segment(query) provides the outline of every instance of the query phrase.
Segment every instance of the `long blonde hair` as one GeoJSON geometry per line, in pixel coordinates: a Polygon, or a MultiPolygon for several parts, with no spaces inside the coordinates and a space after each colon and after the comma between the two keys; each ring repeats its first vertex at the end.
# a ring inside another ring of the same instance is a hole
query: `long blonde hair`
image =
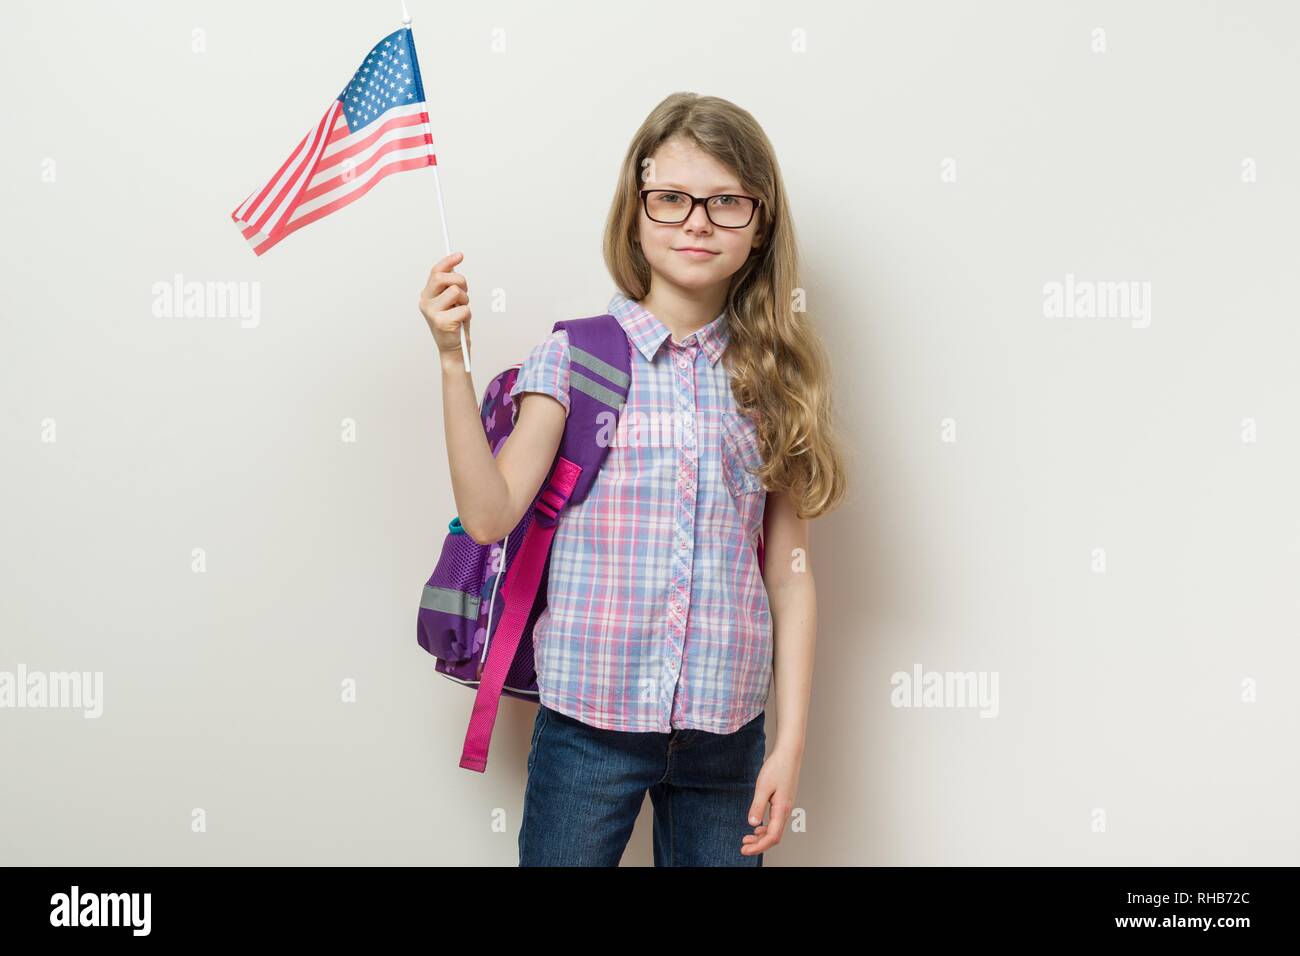
{"type": "Polygon", "coordinates": [[[745,189],[762,199],[759,230],[764,240],[732,278],[727,300],[729,344],[724,355],[737,405],[754,419],[760,432],[764,463],[761,473],[766,489],[788,491],[801,518],[814,518],[838,506],[846,491],[845,465],[832,422],[833,413],[828,356],[802,303],[796,237],[775,152],[765,133],[750,113],[725,99],[678,91],[654,107],[633,138],[624,159],[604,235],[604,258],[616,286],[629,298],[638,302],[649,293],[651,270],[638,241],[642,166],[666,140],[677,137],[690,141],[736,173],[745,189]]]}

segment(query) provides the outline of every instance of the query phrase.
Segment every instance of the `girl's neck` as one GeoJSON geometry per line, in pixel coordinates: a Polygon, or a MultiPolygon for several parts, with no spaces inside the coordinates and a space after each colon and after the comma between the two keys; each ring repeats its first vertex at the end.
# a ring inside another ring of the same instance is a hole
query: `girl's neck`
{"type": "Polygon", "coordinates": [[[651,291],[641,300],[640,305],[653,315],[670,331],[672,339],[678,343],[715,319],[723,311],[728,290],[725,284],[715,289],[699,292],[684,290],[652,283],[651,291]]]}

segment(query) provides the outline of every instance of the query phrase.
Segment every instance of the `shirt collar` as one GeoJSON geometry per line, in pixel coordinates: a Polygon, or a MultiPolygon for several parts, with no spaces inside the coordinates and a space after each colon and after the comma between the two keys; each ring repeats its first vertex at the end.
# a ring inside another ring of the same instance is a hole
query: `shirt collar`
{"type": "MultiPolygon", "coordinates": [[[[642,305],[617,291],[610,301],[608,309],[619,321],[629,339],[648,361],[652,361],[661,346],[671,335],[670,330],[642,305]]],[[[711,365],[715,364],[723,353],[729,340],[729,323],[725,307],[723,312],[709,323],[686,338],[685,344],[689,344],[692,338],[697,340],[711,365]]]]}

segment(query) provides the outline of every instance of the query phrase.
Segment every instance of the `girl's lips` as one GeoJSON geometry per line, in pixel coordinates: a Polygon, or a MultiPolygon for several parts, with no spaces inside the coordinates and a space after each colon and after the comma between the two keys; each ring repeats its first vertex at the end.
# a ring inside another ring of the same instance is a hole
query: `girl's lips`
{"type": "Polygon", "coordinates": [[[697,249],[685,248],[675,250],[679,253],[691,258],[703,259],[710,258],[718,254],[716,253],[697,249]]]}

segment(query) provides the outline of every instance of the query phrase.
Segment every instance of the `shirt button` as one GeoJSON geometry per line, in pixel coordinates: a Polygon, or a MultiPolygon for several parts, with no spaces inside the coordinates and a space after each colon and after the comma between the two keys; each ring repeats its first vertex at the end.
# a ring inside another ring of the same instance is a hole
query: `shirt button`
{"type": "Polygon", "coordinates": [[[687,360],[685,356],[680,356],[678,360],[678,364],[682,369],[686,368],[688,364],[687,360]]]}

